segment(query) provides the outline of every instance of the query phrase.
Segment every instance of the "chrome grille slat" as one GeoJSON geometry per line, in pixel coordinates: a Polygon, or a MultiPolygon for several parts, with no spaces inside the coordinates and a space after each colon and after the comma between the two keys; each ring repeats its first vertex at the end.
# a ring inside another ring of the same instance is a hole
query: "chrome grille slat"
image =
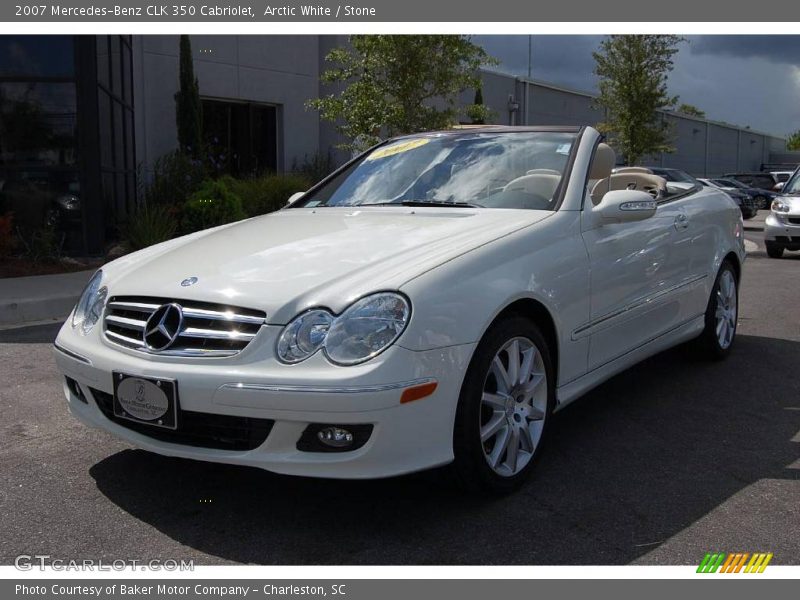
{"type": "Polygon", "coordinates": [[[113,301],[108,303],[108,307],[122,309],[139,311],[152,313],[159,308],[160,304],[150,304],[134,302],[113,301]]]}
{"type": "Polygon", "coordinates": [[[143,346],[143,343],[141,337],[137,338],[134,338],[117,333],[113,331],[107,330],[106,332],[106,336],[125,343],[126,345],[130,345],[132,347],[143,346]]]}
{"type": "Polygon", "coordinates": [[[227,357],[236,355],[244,349],[257,334],[266,319],[266,314],[262,311],[213,303],[166,298],[123,296],[111,297],[107,304],[104,319],[105,336],[109,342],[149,354],[177,357],[227,357]],[[176,304],[181,307],[183,315],[183,325],[172,345],[160,351],[152,350],[144,343],[144,332],[147,328],[147,321],[158,309],[167,304],[176,304]]]}
{"type": "Polygon", "coordinates": [[[202,309],[186,308],[183,312],[185,318],[193,318],[215,320],[230,322],[256,324],[261,325],[265,318],[254,317],[246,315],[238,314],[232,312],[226,313],[202,309]]]}
{"type": "Polygon", "coordinates": [[[203,329],[192,327],[188,327],[180,333],[180,337],[197,338],[222,339],[227,339],[234,340],[238,339],[245,340],[250,340],[255,337],[256,334],[252,333],[247,333],[236,331],[224,331],[203,329]]]}
{"type": "Polygon", "coordinates": [[[114,315],[113,314],[106,317],[106,321],[120,326],[141,331],[143,331],[146,324],[146,320],[140,320],[114,315]]]}

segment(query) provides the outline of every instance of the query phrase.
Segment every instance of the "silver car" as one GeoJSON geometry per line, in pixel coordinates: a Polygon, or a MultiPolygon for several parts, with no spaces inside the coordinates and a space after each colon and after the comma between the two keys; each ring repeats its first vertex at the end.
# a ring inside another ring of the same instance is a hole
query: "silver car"
{"type": "Polygon", "coordinates": [[[765,221],[765,227],[764,231],[766,248],[768,256],[772,258],[781,258],[785,250],[795,251],[800,250],[800,167],[784,185],[780,196],[773,200],[770,212],[765,221]]]}

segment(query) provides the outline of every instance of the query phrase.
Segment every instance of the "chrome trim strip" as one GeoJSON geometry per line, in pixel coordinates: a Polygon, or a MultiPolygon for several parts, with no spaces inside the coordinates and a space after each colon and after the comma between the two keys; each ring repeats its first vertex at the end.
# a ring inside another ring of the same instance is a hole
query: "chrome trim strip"
{"type": "Polygon", "coordinates": [[[65,348],[57,343],[53,343],[53,347],[60,352],[69,357],[79,361],[85,364],[92,365],[92,361],[89,359],[75,352],[69,350],[65,348]]]}
{"type": "Polygon", "coordinates": [[[143,347],[139,348],[133,348],[133,350],[155,356],[180,357],[228,357],[233,356],[241,352],[241,349],[231,350],[210,349],[192,348],[170,348],[166,350],[156,352],[150,351],[143,347]]]}
{"type": "Polygon", "coordinates": [[[251,383],[229,383],[222,385],[219,389],[229,389],[259,391],[283,393],[320,393],[343,394],[373,393],[405,388],[423,384],[437,382],[432,378],[423,378],[408,381],[385,384],[341,387],[288,385],[251,383]]]}
{"type": "Polygon", "coordinates": [[[653,303],[682,288],[707,278],[707,274],[703,274],[689,278],[654,294],[635,301],[622,308],[595,319],[579,327],[572,332],[571,339],[576,340],[592,334],[600,326],[612,320],[623,316],[630,312],[647,305],[653,303]]]}

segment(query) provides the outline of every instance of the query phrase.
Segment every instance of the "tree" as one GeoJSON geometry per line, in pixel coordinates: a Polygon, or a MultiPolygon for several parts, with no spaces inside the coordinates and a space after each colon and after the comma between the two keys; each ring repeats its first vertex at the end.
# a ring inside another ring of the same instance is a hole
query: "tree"
{"type": "Polygon", "coordinates": [[[482,87],[477,87],[475,93],[473,104],[466,106],[464,111],[466,115],[474,125],[482,125],[491,120],[496,114],[488,107],[484,104],[482,92],[482,87]]]}
{"type": "Polygon", "coordinates": [[[788,136],[787,143],[787,150],[795,151],[800,149],[800,130],[798,130],[788,136]]]}
{"type": "Polygon", "coordinates": [[[706,118],[706,113],[700,109],[695,106],[690,104],[683,103],[678,106],[675,112],[681,113],[685,115],[691,116],[699,118],[706,118]]]}
{"type": "Polygon", "coordinates": [[[199,155],[201,150],[203,137],[202,128],[202,107],[199,94],[199,86],[198,81],[194,74],[191,44],[188,35],[180,35],[179,81],[179,90],[175,93],[176,111],[176,119],[179,148],[195,157],[199,155]]]}
{"type": "Polygon", "coordinates": [[[681,37],[672,35],[613,35],[602,41],[599,50],[592,53],[595,60],[595,74],[600,77],[598,104],[606,110],[606,120],[598,125],[600,130],[609,134],[611,142],[624,157],[629,165],[635,164],[644,156],[661,152],[671,152],[669,125],[659,112],[674,107],[678,98],[669,96],[667,88],[667,77],[673,66],[673,56],[678,50],[678,44],[685,40],[681,37]]]}
{"type": "Polygon", "coordinates": [[[467,36],[451,35],[359,35],[350,37],[350,46],[332,50],[325,59],[334,65],[321,76],[322,83],[343,85],[338,92],[308,101],[307,105],[319,111],[321,118],[336,123],[339,131],[350,141],[341,146],[351,150],[362,150],[379,141],[380,137],[450,127],[458,116],[457,96],[467,88],[480,86],[479,67],[497,62],[480,47],[472,43],[467,36]]]}

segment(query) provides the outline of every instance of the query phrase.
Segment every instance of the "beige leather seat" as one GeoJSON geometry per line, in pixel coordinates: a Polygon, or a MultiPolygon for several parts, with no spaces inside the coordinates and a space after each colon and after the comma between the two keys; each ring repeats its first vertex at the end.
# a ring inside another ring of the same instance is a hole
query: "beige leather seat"
{"type": "Polygon", "coordinates": [[[521,176],[509,182],[503,189],[505,191],[519,190],[529,194],[537,195],[548,199],[552,199],[561,180],[561,174],[541,173],[535,173],[521,176]]]}
{"type": "Polygon", "coordinates": [[[652,172],[649,168],[637,166],[632,166],[630,167],[619,167],[614,170],[615,173],[639,173],[652,174],[652,172]]]}
{"type": "Polygon", "coordinates": [[[614,190],[638,190],[647,192],[657,199],[663,196],[666,191],[666,179],[652,174],[637,172],[626,172],[612,174],[606,178],[599,180],[592,189],[591,194],[592,201],[594,205],[598,205],[607,191],[614,190]]]}
{"type": "Polygon", "coordinates": [[[547,174],[561,176],[561,173],[557,170],[553,169],[541,168],[531,169],[526,172],[527,175],[540,174],[547,174]]]}

